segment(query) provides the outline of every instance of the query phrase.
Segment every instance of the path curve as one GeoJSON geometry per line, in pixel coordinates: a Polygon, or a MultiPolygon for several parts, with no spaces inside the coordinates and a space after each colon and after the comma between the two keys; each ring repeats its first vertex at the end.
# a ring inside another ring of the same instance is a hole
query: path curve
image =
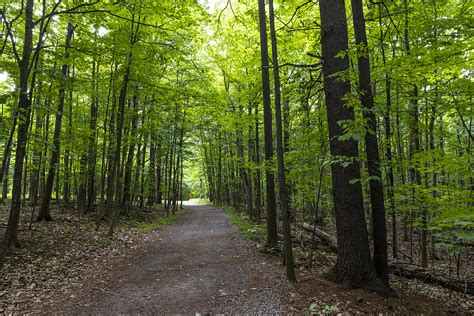
{"type": "Polygon", "coordinates": [[[136,258],[124,266],[110,273],[101,280],[100,290],[95,287],[87,296],[70,303],[70,307],[63,306],[60,311],[75,314],[162,313],[283,313],[288,310],[287,300],[290,286],[282,274],[281,268],[274,264],[276,260],[260,253],[244,238],[223,210],[205,205],[188,205],[186,213],[174,224],[165,228],[158,230],[136,258]]]}

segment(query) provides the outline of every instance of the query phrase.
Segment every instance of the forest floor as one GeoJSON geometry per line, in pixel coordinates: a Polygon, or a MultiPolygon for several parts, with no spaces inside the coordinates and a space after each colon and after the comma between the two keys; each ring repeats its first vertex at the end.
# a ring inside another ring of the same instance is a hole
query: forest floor
{"type": "MultiPolygon", "coordinates": [[[[27,230],[27,221],[22,225],[23,246],[11,255],[8,263],[0,273],[0,312],[5,312],[49,314],[53,313],[68,314],[167,313],[295,313],[307,311],[366,313],[381,312],[438,314],[469,312],[472,305],[460,305],[458,299],[451,302],[420,293],[420,287],[413,289],[408,286],[399,298],[386,299],[360,290],[347,291],[340,286],[323,280],[318,269],[311,273],[299,268],[297,285],[288,284],[284,276],[280,257],[259,252],[254,243],[245,239],[241,231],[233,225],[228,215],[220,209],[204,205],[188,205],[184,214],[174,224],[149,232],[121,225],[113,239],[105,238],[106,226],[96,232],[92,218],[89,222],[67,215],[55,214],[55,222],[34,224],[32,231],[27,230]]],[[[316,259],[320,268],[328,268],[330,263],[322,254],[316,259]]]]}

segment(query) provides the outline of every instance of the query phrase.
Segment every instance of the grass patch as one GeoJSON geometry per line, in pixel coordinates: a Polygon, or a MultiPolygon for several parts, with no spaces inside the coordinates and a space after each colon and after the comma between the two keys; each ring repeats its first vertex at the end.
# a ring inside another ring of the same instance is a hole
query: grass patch
{"type": "Polygon", "coordinates": [[[242,230],[243,236],[247,239],[251,240],[260,244],[262,244],[265,242],[266,226],[262,224],[257,224],[252,221],[247,215],[243,214],[239,214],[230,207],[226,206],[222,207],[231,219],[232,223],[242,230]]]}
{"type": "Polygon", "coordinates": [[[211,205],[211,204],[208,199],[204,199],[194,198],[189,201],[191,201],[196,204],[201,205],[211,205]]]}
{"type": "Polygon", "coordinates": [[[159,217],[151,222],[145,223],[143,223],[138,226],[140,230],[141,230],[146,233],[150,232],[162,227],[170,225],[177,221],[185,212],[185,209],[179,209],[175,214],[171,214],[159,217]]]}

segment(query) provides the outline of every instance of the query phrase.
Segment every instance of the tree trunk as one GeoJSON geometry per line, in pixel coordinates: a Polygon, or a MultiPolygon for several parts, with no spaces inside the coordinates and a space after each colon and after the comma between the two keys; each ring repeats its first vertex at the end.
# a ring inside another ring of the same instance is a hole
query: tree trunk
{"type": "Polygon", "coordinates": [[[113,210],[114,204],[114,194],[119,191],[120,183],[120,158],[123,130],[125,107],[128,84],[130,79],[130,75],[132,58],[132,54],[130,51],[128,58],[128,63],[126,67],[118,102],[116,133],[116,139],[114,153],[110,162],[111,165],[109,177],[110,177],[109,182],[111,186],[108,190],[108,206],[109,212],[112,216],[111,224],[109,227],[108,235],[112,236],[113,234],[118,215],[117,210],[113,210]]]}
{"type": "Polygon", "coordinates": [[[157,178],[156,189],[157,194],[156,201],[159,206],[160,205],[162,204],[162,157],[161,144],[161,140],[158,145],[157,152],[158,155],[156,173],[156,180],[157,178]]]}
{"type": "MultiPolygon", "coordinates": [[[[18,116],[21,116],[18,127],[13,180],[12,191],[12,200],[10,212],[3,245],[5,250],[17,244],[18,228],[20,216],[21,202],[22,175],[23,169],[24,159],[26,151],[27,135],[30,121],[31,101],[29,94],[28,87],[29,67],[32,50],[33,31],[34,23],[33,18],[34,4],[34,0],[27,0],[25,10],[25,31],[24,36],[22,57],[19,63],[20,77],[20,93],[18,105],[18,116]]],[[[4,262],[3,258],[5,251],[3,251],[2,260],[0,260],[0,265],[4,262]]]]}
{"type": "MultiPolygon", "coordinates": [[[[70,208],[71,184],[71,169],[72,163],[70,153],[70,147],[72,144],[72,132],[73,124],[72,119],[73,121],[72,114],[73,96],[72,87],[69,92],[68,116],[67,139],[68,145],[69,145],[65,151],[64,158],[64,168],[63,191],[63,201],[66,208],[70,208]]],[[[75,75],[74,67],[72,68],[71,85],[73,83],[75,75]]]]}
{"type": "Polygon", "coordinates": [[[7,160],[6,164],[5,173],[6,176],[4,177],[2,187],[2,204],[5,205],[8,197],[9,187],[9,179],[8,175],[10,166],[10,156],[7,160]]]}
{"type": "Polygon", "coordinates": [[[275,115],[276,129],[277,149],[278,171],[278,178],[280,201],[280,208],[282,216],[282,220],[284,243],[284,255],[286,271],[286,275],[289,281],[296,282],[296,277],[294,268],[293,249],[292,249],[290,220],[289,207],[286,183],[286,174],[284,160],[283,135],[281,108],[281,93],[278,58],[278,52],[274,18],[273,0],[269,0],[269,14],[270,28],[272,47],[272,55],[274,79],[275,99],[275,115]]]}
{"type": "Polygon", "coordinates": [[[150,144],[150,155],[148,175],[147,196],[148,200],[147,201],[147,206],[153,206],[154,203],[156,199],[156,193],[155,189],[156,185],[155,178],[156,172],[155,168],[156,154],[156,146],[153,142],[153,137],[150,144]]]}
{"type": "MultiPolygon", "coordinates": [[[[253,144],[252,133],[253,129],[252,116],[252,106],[250,103],[248,107],[247,112],[249,120],[248,128],[247,143],[247,163],[251,163],[253,159],[253,144]]],[[[252,176],[253,175],[252,170],[249,169],[247,172],[247,177],[248,193],[247,200],[248,212],[251,219],[255,220],[255,213],[253,197],[252,176]]],[[[221,157],[218,158],[221,159],[221,157]]]]}
{"type": "Polygon", "coordinates": [[[125,170],[123,190],[122,203],[128,209],[131,194],[130,193],[132,176],[133,158],[134,160],[135,143],[136,133],[138,125],[138,112],[139,98],[136,93],[133,98],[133,114],[131,130],[130,135],[130,142],[125,170]]]}
{"type": "Polygon", "coordinates": [[[49,221],[53,220],[50,214],[50,205],[54,181],[56,171],[58,166],[60,155],[60,136],[62,124],[63,112],[65,98],[65,94],[67,86],[67,81],[69,65],[67,60],[69,56],[68,50],[72,39],[74,29],[73,25],[69,23],[66,37],[65,48],[65,58],[66,62],[62,67],[61,76],[62,74],[62,80],[59,91],[59,96],[53,138],[53,149],[51,155],[48,174],[42,198],[41,206],[38,214],[37,221],[45,220],[49,221]]]}
{"type": "Polygon", "coordinates": [[[348,32],[344,0],[320,0],[322,54],[323,60],[324,88],[327,111],[330,146],[330,152],[333,157],[344,157],[351,160],[350,164],[333,163],[331,167],[332,171],[332,185],[338,245],[338,254],[336,264],[328,274],[328,278],[338,283],[342,283],[348,288],[366,288],[385,292],[386,290],[381,281],[377,279],[376,273],[370,253],[368,235],[363,207],[362,188],[360,182],[353,183],[352,179],[360,179],[360,166],[357,160],[358,156],[358,144],[354,139],[340,140],[344,132],[338,122],[348,120],[354,120],[354,112],[352,107],[346,106],[343,99],[350,91],[350,84],[347,80],[343,81],[335,77],[339,72],[349,72],[349,60],[347,54],[343,58],[337,57],[339,53],[348,51],[348,32]]]}
{"type": "MultiPolygon", "coordinates": [[[[38,85],[35,102],[38,108],[36,111],[35,125],[34,140],[35,145],[32,154],[32,164],[30,180],[30,197],[29,195],[30,203],[35,207],[37,202],[39,185],[39,178],[42,161],[42,151],[40,146],[42,139],[42,129],[43,117],[39,111],[39,107],[41,103],[41,81],[38,85]]],[[[51,84],[50,87],[51,90],[51,84]]]]}
{"type": "MultiPolygon", "coordinates": [[[[261,202],[261,173],[260,168],[257,168],[254,186],[256,191],[255,198],[255,219],[258,225],[261,223],[261,211],[262,207],[261,202]]],[[[255,107],[255,140],[254,161],[256,166],[260,167],[260,146],[259,123],[259,113],[258,104],[255,107]]]]}
{"type": "MultiPolygon", "coordinates": [[[[273,157],[272,114],[270,95],[269,64],[268,57],[267,29],[266,26],[265,1],[263,0],[259,0],[258,4],[260,31],[261,64],[262,68],[262,79],[263,101],[264,119],[265,159],[267,164],[271,162],[273,157]]],[[[266,186],[267,239],[267,246],[270,248],[276,248],[278,245],[277,220],[276,201],[275,192],[274,175],[269,166],[266,166],[265,170],[266,186]]]]}
{"type": "Polygon", "coordinates": [[[92,92],[93,90],[91,100],[89,127],[90,128],[89,145],[87,159],[88,163],[87,170],[87,199],[85,211],[89,213],[96,202],[97,191],[96,186],[96,175],[97,153],[97,121],[98,117],[99,95],[99,81],[98,76],[100,68],[100,64],[94,60],[92,74],[92,92]]]}
{"type": "Polygon", "coordinates": [[[11,155],[11,149],[16,128],[17,122],[17,118],[19,114],[19,113],[15,108],[13,111],[13,120],[12,125],[10,131],[9,137],[4,147],[3,154],[2,165],[0,171],[0,182],[4,179],[5,173],[6,175],[7,164],[10,159],[11,155]]]}
{"type": "Polygon", "coordinates": [[[373,95],[371,87],[370,68],[368,46],[363,9],[361,0],[351,0],[356,45],[359,47],[358,56],[359,86],[364,120],[366,118],[365,148],[367,156],[368,173],[370,178],[369,183],[371,205],[372,207],[372,223],[374,251],[373,256],[374,263],[377,275],[383,283],[389,284],[388,273],[387,239],[384,198],[384,194],[377,137],[377,130],[376,117],[373,110],[374,104],[373,95]]]}

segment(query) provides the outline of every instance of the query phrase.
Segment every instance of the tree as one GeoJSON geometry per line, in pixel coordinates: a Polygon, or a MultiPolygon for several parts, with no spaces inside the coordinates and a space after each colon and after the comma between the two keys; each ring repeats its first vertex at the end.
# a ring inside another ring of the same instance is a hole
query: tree
{"type": "MultiPolygon", "coordinates": [[[[23,170],[24,158],[26,153],[27,137],[30,120],[31,102],[31,97],[29,89],[30,61],[33,48],[33,17],[34,5],[33,0],[27,0],[25,8],[25,24],[22,57],[20,58],[16,53],[16,58],[18,63],[20,74],[20,94],[18,104],[18,110],[19,122],[17,136],[17,140],[13,181],[12,188],[12,200],[9,218],[5,235],[3,257],[7,249],[17,244],[18,232],[18,228],[20,217],[23,170]]],[[[3,260],[0,260],[0,264],[3,264],[3,260]]]]}
{"type": "Polygon", "coordinates": [[[284,242],[284,252],[286,272],[287,278],[294,283],[296,281],[296,277],[294,269],[294,263],[292,247],[290,222],[289,205],[286,182],[286,173],[284,159],[283,134],[281,108],[281,92],[278,59],[278,53],[274,14],[273,1],[269,0],[269,14],[272,49],[272,57],[274,77],[275,105],[275,115],[276,129],[277,149],[278,171],[278,177],[280,204],[281,215],[282,214],[284,242]]]}
{"type": "Polygon", "coordinates": [[[384,189],[383,187],[376,127],[377,123],[374,108],[374,103],[371,85],[369,55],[364,16],[362,4],[361,0],[351,0],[355,37],[358,50],[359,91],[363,114],[366,120],[365,147],[367,158],[371,204],[372,208],[372,219],[374,250],[373,258],[376,272],[380,279],[387,284],[389,283],[388,274],[387,238],[386,227],[384,197],[384,189]]]}
{"type": "Polygon", "coordinates": [[[354,111],[346,103],[344,99],[350,91],[350,85],[347,79],[341,79],[341,73],[348,72],[349,68],[349,59],[347,55],[348,45],[348,34],[344,0],[320,0],[321,29],[321,40],[323,64],[324,84],[329,129],[330,151],[335,160],[331,165],[333,196],[337,231],[338,253],[336,264],[328,274],[328,278],[336,282],[341,283],[350,288],[370,288],[383,291],[384,289],[376,275],[369,248],[368,236],[364,214],[361,183],[357,181],[361,178],[358,158],[359,154],[357,141],[353,139],[343,139],[345,133],[340,123],[350,120],[354,120],[354,111]]]}
{"type": "MultiPolygon", "coordinates": [[[[264,113],[265,158],[266,164],[270,164],[273,157],[272,116],[270,94],[269,65],[266,21],[265,6],[265,0],[259,0],[258,5],[260,32],[260,45],[262,72],[263,109],[264,113]]],[[[267,165],[265,169],[266,187],[266,202],[267,224],[267,245],[269,248],[273,248],[277,247],[277,229],[276,202],[274,182],[274,174],[270,169],[271,167],[267,165]]]]}
{"type": "Polygon", "coordinates": [[[53,149],[50,160],[48,174],[42,199],[40,210],[36,221],[46,220],[51,222],[52,218],[49,210],[55,175],[58,166],[60,155],[60,138],[62,123],[64,104],[65,100],[67,83],[69,68],[68,60],[69,54],[69,49],[74,30],[74,26],[70,23],[68,23],[65,44],[65,52],[64,56],[65,62],[62,67],[61,74],[61,82],[59,92],[58,108],[57,108],[54,132],[53,141],[53,149]]]}

